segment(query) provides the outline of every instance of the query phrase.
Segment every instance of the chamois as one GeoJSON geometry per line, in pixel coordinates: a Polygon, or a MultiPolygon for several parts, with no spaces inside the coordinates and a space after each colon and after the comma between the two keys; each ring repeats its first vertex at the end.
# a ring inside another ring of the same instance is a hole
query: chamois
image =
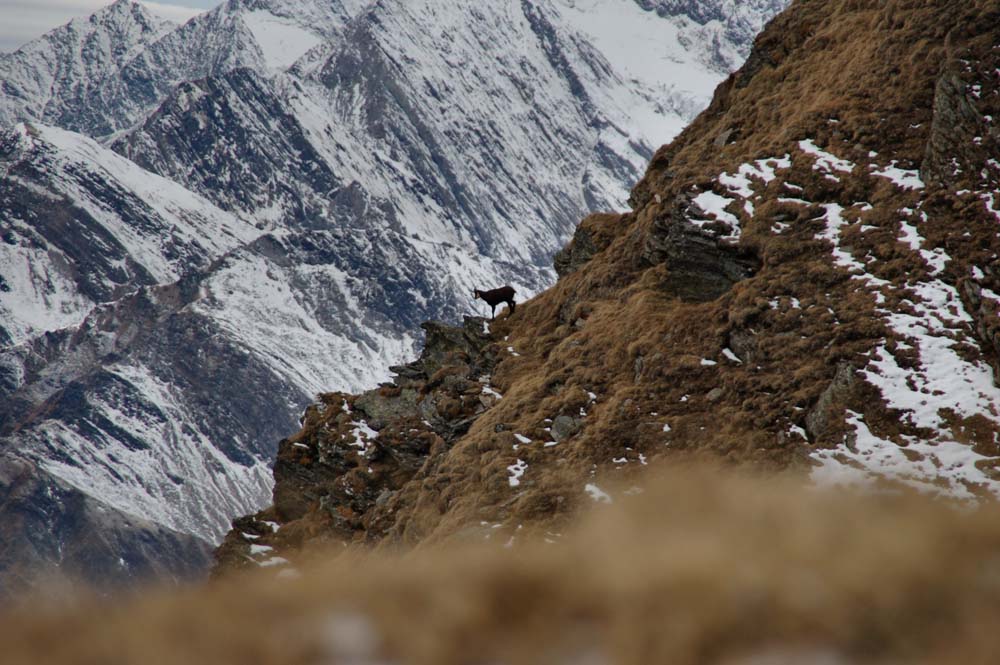
{"type": "Polygon", "coordinates": [[[502,302],[506,302],[509,308],[509,313],[513,313],[516,307],[514,299],[515,291],[511,286],[504,286],[493,290],[483,291],[476,289],[474,291],[474,299],[481,299],[491,306],[491,320],[495,320],[495,307],[502,302]]]}

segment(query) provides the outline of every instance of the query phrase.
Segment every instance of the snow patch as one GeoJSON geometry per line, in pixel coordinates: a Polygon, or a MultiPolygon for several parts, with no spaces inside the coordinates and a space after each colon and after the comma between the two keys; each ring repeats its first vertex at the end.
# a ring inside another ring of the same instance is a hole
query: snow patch
{"type": "Polygon", "coordinates": [[[913,170],[902,169],[896,166],[897,162],[893,160],[890,165],[880,170],[873,170],[872,175],[889,179],[898,187],[905,190],[917,190],[924,189],[925,185],[919,175],[919,171],[913,170]]]}
{"type": "Polygon", "coordinates": [[[811,139],[800,141],[798,145],[800,149],[807,154],[813,156],[815,159],[814,169],[828,174],[837,171],[849,174],[853,172],[855,168],[855,164],[847,160],[841,159],[829,152],[825,151],[817,146],[811,139]]]}
{"type": "Polygon", "coordinates": [[[811,472],[811,479],[819,485],[871,486],[881,478],[896,480],[923,492],[945,495],[964,500],[972,500],[977,497],[969,489],[969,484],[989,487],[995,494],[1000,495],[1000,486],[976,466],[977,462],[989,459],[974,452],[970,446],[951,441],[930,442],[910,441],[905,447],[875,436],[864,422],[860,414],[848,412],[846,422],[854,429],[855,439],[852,447],[841,447],[814,451],[810,456],[821,464],[811,472]]]}
{"type": "MultiPolygon", "coordinates": [[[[721,237],[731,240],[738,240],[741,234],[741,228],[738,218],[725,209],[735,200],[719,195],[709,189],[697,195],[692,201],[706,215],[714,219],[728,224],[732,229],[730,233],[721,237]]],[[[696,218],[689,218],[689,222],[697,226],[702,227],[709,221],[696,218]]]]}
{"type": "Polygon", "coordinates": [[[594,502],[611,504],[613,501],[610,495],[605,492],[595,484],[590,483],[585,485],[584,490],[594,502]]]}
{"type": "Polygon", "coordinates": [[[309,50],[321,43],[324,39],[321,35],[307,29],[292,19],[275,15],[265,10],[256,10],[242,14],[242,19],[253,35],[261,51],[268,69],[284,71],[309,50]]]}
{"type": "Polygon", "coordinates": [[[515,487],[519,486],[521,482],[521,478],[528,469],[528,463],[519,459],[514,464],[507,467],[509,474],[508,482],[510,487],[515,487]]]}

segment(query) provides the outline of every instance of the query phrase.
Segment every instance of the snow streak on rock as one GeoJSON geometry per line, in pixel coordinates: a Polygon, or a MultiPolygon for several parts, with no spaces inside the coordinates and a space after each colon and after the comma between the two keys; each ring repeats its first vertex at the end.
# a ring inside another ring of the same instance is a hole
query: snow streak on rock
{"type": "Polygon", "coordinates": [[[207,266],[211,259],[258,237],[259,230],[171,181],[141,171],[134,164],[85,137],[53,127],[21,124],[0,142],[0,156],[5,185],[0,216],[6,229],[0,249],[0,278],[10,289],[0,290],[0,338],[16,345],[45,332],[81,323],[92,307],[140,284],[169,283],[198,268],[207,266]]]}

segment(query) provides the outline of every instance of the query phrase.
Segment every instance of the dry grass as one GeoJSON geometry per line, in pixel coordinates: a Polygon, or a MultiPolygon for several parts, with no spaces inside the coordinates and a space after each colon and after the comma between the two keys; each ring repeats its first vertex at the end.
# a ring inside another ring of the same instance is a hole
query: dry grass
{"type": "Polygon", "coordinates": [[[1000,513],[995,505],[970,512],[909,495],[860,496],[807,490],[787,478],[738,477],[718,470],[691,467],[659,478],[642,495],[617,498],[616,504],[590,514],[551,544],[521,537],[511,550],[494,544],[425,548],[404,556],[313,553],[300,578],[276,578],[272,569],[181,592],[154,592],[110,602],[90,601],[20,612],[0,620],[4,664],[276,664],[397,662],[442,665],[465,663],[903,663],[992,663],[1000,649],[1000,513]]]}
{"type": "MultiPolygon", "coordinates": [[[[833,184],[811,168],[812,161],[797,154],[793,168],[770,184],[751,219],[744,216],[742,244],[761,259],[761,271],[712,303],[683,303],[662,290],[666,267],[644,265],[638,258],[655,222],[678,194],[709,185],[718,174],[758,158],[796,153],[799,139],[810,138],[837,155],[861,164],[894,160],[908,169],[920,165],[930,129],[935,85],[941,72],[958,58],[987,63],[997,39],[998,8],[994,2],[799,0],[757,42],[758,57],[770,64],[746,69],[721,86],[711,108],[654,159],[644,181],[636,187],[636,212],[587,222],[600,237],[596,258],[492,327],[520,356],[502,356],[493,382],[504,395],[425,477],[446,479],[454,498],[445,506],[404,507],[396,519],[433,538],[447,538],[478,519],[518,522],[558,519],[580,494],[581,480],[594,465],[606,469],[614,458],[630,460],[621,474],[637,467],[640,454],[652,460],[697,452],[771,469],[807,469],[810,446],[833,447],[844,444],[844,408],[863,414],[877,436],[893,440],[923,433],[906,429],[873,388],[860,382],[830,405],[830,423],[807,442],[787,432],[802,426],[842,366],[860,368],[880,341],[896,339],[875,310],[875,300],[832,263],[829,243],[815,239],[824,224],[816,209],[780,203],[785,181],[798,185],[805,200],[840,203],[871,202],[872,211],[847,213],[854,226],[841,239],[871,272],[900,286],[927,273],[922,259],[899,242],[898,209],[914,206],[921,194],[898,190],[888,181],[860,171],[833,184]],[[512,450],[511,430],[539,439],[546,418],[577,414],[582,406],[588,413],[583,431],[558,447],[512,450]],[[507,469],[517,458],[529,463],[517,493],[506,486],[507,469]],[[791,231],[778,235],[770,229],[773,214],[792,214],[791,231]],[[743,364],[727,362],[721,352],[743,338],[743,364]],[[714,141],[726,128],[737,128],[737,139],[720,150],[714,141]],[[595,404],[585,403],[588,390],[599,395],[595,404]],[[861,235],[861,224],[878,229],[861,235]],[[558,506],[547,513],[537,506],[558,506]]],[[[952,192],[938,192],[931,223],[920,225],[929,247],[943,246],[951,257],[946,278],[954,285],[1000,250],[1000,239],[982,205],[963,204],[952,192]]],[[[969,428],[970,441],[982,451],[995,451],[996,427],[969,428]]],[[[420,505],[420,486],[412,486],[410,505],[420,505]]],[[[890,295],[886,308],[905,307],[898,295],[890,295]]]]}

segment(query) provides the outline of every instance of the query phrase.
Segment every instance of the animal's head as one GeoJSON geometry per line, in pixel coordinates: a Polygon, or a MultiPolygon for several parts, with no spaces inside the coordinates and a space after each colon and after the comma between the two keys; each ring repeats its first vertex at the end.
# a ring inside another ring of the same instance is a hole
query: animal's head
{"type": "Polygon", "coordinates": [[[474,299],[480,299],[482,295],[481,291],[477,289],[474,289],[474,299]]]}

